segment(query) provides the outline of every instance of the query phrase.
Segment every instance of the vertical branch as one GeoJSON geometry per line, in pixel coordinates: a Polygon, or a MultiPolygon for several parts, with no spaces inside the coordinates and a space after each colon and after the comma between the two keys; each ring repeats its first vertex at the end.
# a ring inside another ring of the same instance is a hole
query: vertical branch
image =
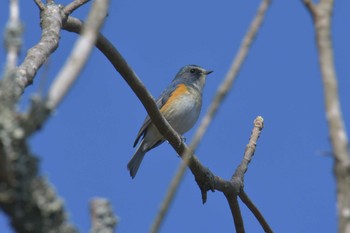
{"type": "Polygon", "coordinates": [[[234,219],[235,228],[237,233],[245,233],[245,230],[243,220],[240,209],[239,204],[237,199],[237,195],[226,195],[225,193],[225,196],[229,204],[230,209],[233,217],[234,219]]]}
{"type": "Polygon", "coordinates": [[[319,4],[314,4],[309,0],[304,0],[304,3],[311,14],[313,18],[316,36],[316,41],[319,54],[319,61],[321,72],[324,91],[324,96],[326,116],[329,129],[330,139],[332,147],[334,160],[334,172],[336,180],[337,190],[337,202],[339,222],[338,220],[339,233],[350,233],[350,156],[348,146],[348,140],[342,115],[338,91],[338,87],[334,63],[331,33],[331,22],[334,0],[320,0],[319,4]]]}

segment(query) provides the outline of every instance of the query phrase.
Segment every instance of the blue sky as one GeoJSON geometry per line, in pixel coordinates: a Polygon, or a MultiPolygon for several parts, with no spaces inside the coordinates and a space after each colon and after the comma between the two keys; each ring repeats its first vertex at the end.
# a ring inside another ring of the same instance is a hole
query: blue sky
{"type": "MultiPolygon", "coordinates": [[[[323,102],[323,93],[311,17],[299,1],[273,1],[261,29],[235,84],[196,152],[201,162],[216,174],[224,178],[230,177],[240,161],[251,132],[253,119],[259,115],[264,116],[265,124],[256,152],[245,179],[245,190],[264,215],[275,232],[336,232],[337,227],[335,185],[332,170],[332,162],[323,102]]],[[[92,197],[104,197],[109,199],[120,220],[117,232],[147,232],[165,194],[169,184],[181,161],[169,144],[165,143],[147,154],[135,179],[130,178],[125,166],[135,151],[132,145],[146,113],[140,102],[121,77],[99,51],[95,49],[79,80],[52,118],[30,141],[31,149],[41,159],[41,174],[48,178],[64,201],[71,220],[82,232],[87,232],[90,226],[88,204],[92,197]]],[[[204,95],[202,117],[226,73],[256,10],[261,1],[179,1],[122,1],[112,1],[107,19],[102,31],[119,50],[134,69],[152,94],[157,97],[183,65],[196,64],[215,72],[208,77],[204,95]]],[[[161,232],[233,232],[233,221],[225,198],[220,192],[208,193],[208,202],[202,206],[200,192],[192,175],[188,172],[172,205],[161,232]]],[[[333,33],[336,66],[344,119],[349,133],[350,109],[349,75],[350,45],[350,34],[348,29],[350,1],[336,1],[334,12],[333,33]]],[[[20,105],[21,109],[26,109],[30,95],[42,91],[39,87],[43,79],[46,84],[45,92],[69,54],[77,35],[62,31],[60,46],[47,65],[47,74],[38,73],[33,86],[27,88],[20,105]]],[[[21,17],[25,24],[22,60],[26,51],[38,41],[40,33],[38,9],[32,1],[21,1],[21,17]]],[[[250,212],[241,204],[246,232],[263,232],[250,212]]],[[[2,233],[11,232],[5,216],[0,213],[0,229],[2,233]]],[[[0,12],[1,29],[5,24],[8,16],[7,7],[1,7],[0,12]]],[[[75,16],[84,19],[91,5],[87,4],[76,12],[75,16]]],[[[0,59],[3,68],[5,62],[4,50],[1,46],[0,59]]],[[[189,143],[195,129],[185,134],[189,143]]],[[[56,1],[66,5],[68,0],[56,1]]]]}

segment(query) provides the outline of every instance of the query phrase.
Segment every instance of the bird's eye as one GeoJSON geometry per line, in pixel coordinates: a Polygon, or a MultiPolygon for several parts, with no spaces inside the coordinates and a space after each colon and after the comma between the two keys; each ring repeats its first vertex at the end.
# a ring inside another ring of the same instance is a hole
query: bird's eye
{"type": "Polygon", "coordinates": [[[194,74],[192,73],[195,73],[195,69],[191,69],[190,72],[190,73],[194,74]]]}

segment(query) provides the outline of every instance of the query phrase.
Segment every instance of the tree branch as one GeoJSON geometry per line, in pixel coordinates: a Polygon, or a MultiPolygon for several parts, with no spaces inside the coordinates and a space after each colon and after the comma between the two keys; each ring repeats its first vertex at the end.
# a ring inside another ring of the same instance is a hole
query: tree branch
{"type": "MultiPolygon", "coordinates": [[[[50,5],[44,6],[44,8],[41,12],[41,23],[42,31],[41,38],[38,44],[33,47],[28,51],[24,61],[16,70],[16,77],[18,88],[16,92],[18,96],[22,93],[27,86],[31,85],[38,70],[44,63],[53,52],[57,49],[59,41],[59,34],[62,26],[62,22],[67,18],[63,11],[61,5],[51,4],[50,5]]],[[[37,5],[41,8],[43,7],[41,1],[36,1],[37,5]]]]}
{"type": "Polygon", "coordinates": [[[350,173],[350,158],[349,145],[342,114],[338,92],[338,87],[334,63],[331,33],[331,20],[334,1],[332,0],[320,0],[318,4],[310,8],[308,1],[304,0],[304,3],[311,14],[313,18],[316,37],[316,41],[319,54],[319,62],[321,70],[324,92],[326,116],[329,129],[330,139],[333,151],[334,162],[334,172],[336,180],[337,188],[338,226],[340,233],[350,233],[350,173]]]}
{"type": "Polygon", "coordinates": [[[236,194],[234,195],[225,194],[225,196],[227,200],[233,217],[236,231],[238,233],[245,233],[245,230],[243,220],[240,209],[236,194]]]}
{"type": "Polygon", "coordinates": [[[250,163],[252,159],[256,149],[256,144],[259,137],[264,126],[263,125],[263,119],[260,115],[255,119],[254,124],[254,126],[249,142],[246,147],[243,160],[242,159],[241,163],[236,170],[231,180],[237,179],[243,181],[244,176],[247,171],[249,163],[250,163]]]}
{"type": "Polygon", "coordinates": [[[259,210],[250,199],[243,189],[239,195],[239,196],[242,201],[249,209],[254,215],[261,225],[266,233],[271,233],[273,232],[269,225],[259,210]]]}
{"type": "Polygon", "coordinates": [[[49,1],[47,6],[43,5],[41,1],[37,0],[36,3],[41,10],[42,36],[40,42],[29,51],[23,63],[16,69],[6,73],[4,79],[0,80],[0,163],[1,167],[0,178],[0,208],[9,216],[12,226],[16,232],[25,233],[72,233],[76,232],[74,226],[68,223],[67,216],[63,206],[63,202],[56,194],[54,190],[46,180],[38,175],[38,160],[29,150],[27,143],[27,137],[39,127],[49,115],[50,111],[43,105],[41,100],[34,99],[31,109],[28,114],[24,115],[17,112],[15,107],[19,98],[25,87],[31,83],[37,71],[40,67],[48,58],[48,56],[58,47],[59,34],[62,23],[67,16],[63,13],[62,8],[49,1]]]}
{"type": "MultiPolygon", "coordinates": [[[[64,66],[61,70],[57,76],[50,89],[48,95],[47,104],[47,108],[51,110],[55,109],[62,100],[77,78],[82,69],[86,63],[89,56],[95,43],[101,27],[107,13],[108,5],[109,0],[96,0],[93,5],[87,21],[84,25],[81,35],[77,41],[73,49],[71,54],[67,60],[64,66]]],[[[71,10],[75,7],[79,6],[85,1],[76,1],[69,5],[71,10]]]]}
{"type": "MultiPolygon", "coordinates": [[[[67,218],[63,206],[63,201],[57,197],[51,185],[43,178],[38,176],[38,160],[29,150],[26,140],[25,134],[21,122],[21,115],[16,110],[17,101],[25,85],[18,85],[21,78],[17,68],[5,73],[5,77],[0,81],[0,162],[2,170],[0,177],[0,209],[9,216],[12,226],[16,232],[24,233],[65,232],[70,233],[75,232],[75,228],[67,222],[67,218]]],[[[35,49],[43,48],[43,43],[31,51],[27,55],[24,66],[20,67],[23,73],[29,74],[25,69],[26,66],[31,70],[37,64],[34,59],[33,63],[28,57],[36,57],[35,49]]],[[[25,79],[29,78],[30,76],[26,75],[25,79]]]]}
{"type": "Polygon", "coordinates": [[[76,0],[72,2],[65,7],[64,8],[64,12],[68,15],[69,15],[75,11],[77,9],[83,5],[89,2],[91,0],[76,0]]]}

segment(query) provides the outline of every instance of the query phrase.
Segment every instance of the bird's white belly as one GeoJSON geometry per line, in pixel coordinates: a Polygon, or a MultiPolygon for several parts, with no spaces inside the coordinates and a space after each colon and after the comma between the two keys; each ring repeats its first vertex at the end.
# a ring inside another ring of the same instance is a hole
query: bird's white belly
{"type": "Polygon", "coordinates": [[[171,110],[165,114],[164,113],[165,117],[173,128],[180,134],[183,134],[192,128],[196,122],[199,116],[201,108],[201,104],[200,97],[198,97],[198,101],[193,95],[184,95],[172,103],[171,110]]]}

